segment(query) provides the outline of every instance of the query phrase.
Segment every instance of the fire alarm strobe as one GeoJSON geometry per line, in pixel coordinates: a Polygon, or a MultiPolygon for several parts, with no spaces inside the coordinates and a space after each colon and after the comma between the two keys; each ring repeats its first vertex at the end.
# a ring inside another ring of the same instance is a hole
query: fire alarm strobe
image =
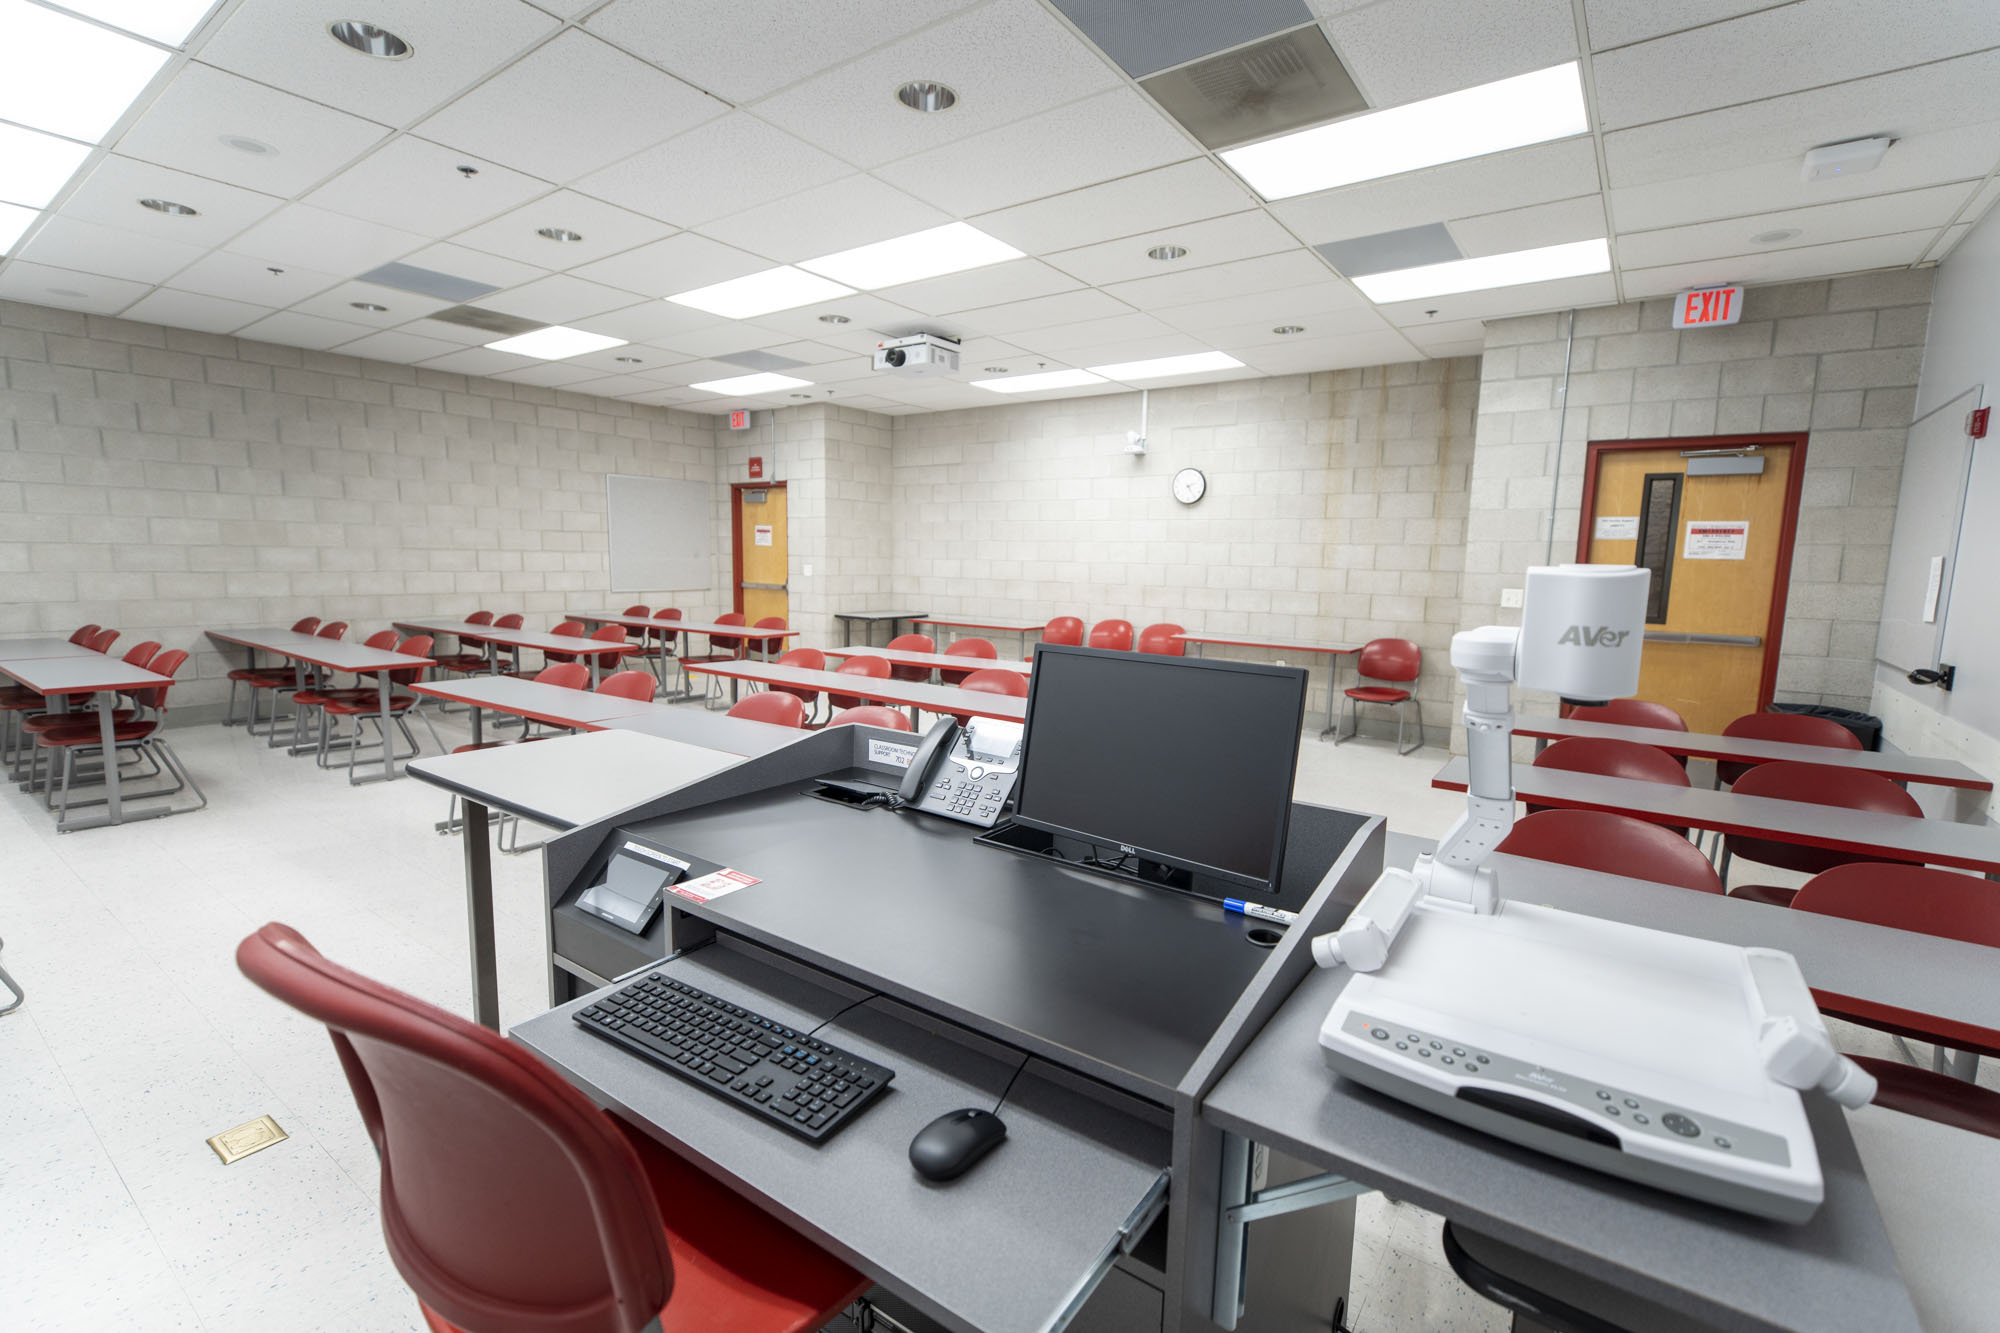
{"type": "Polygon", "coordinates": [[[932,334],[922,333],[880,343],[873,355],[873,369],[877,371],[923,376],[956,373],[959,367],[960,347],[959,341],[932,334]]]}

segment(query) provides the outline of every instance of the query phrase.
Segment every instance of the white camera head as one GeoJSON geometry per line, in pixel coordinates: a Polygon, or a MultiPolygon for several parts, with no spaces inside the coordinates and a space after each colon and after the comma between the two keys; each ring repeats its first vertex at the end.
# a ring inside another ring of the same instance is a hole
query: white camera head
{"type": "Polygon", "coordinates": [[[1526,575],[1523,621],[1520,632],[1518,678],[1521,686],[1557,693],[1572,699],[1600,701],[1631,696],[1638,688],[1650,570],[1628,565],[1571,565],[1530,567],[1526,575]]]}

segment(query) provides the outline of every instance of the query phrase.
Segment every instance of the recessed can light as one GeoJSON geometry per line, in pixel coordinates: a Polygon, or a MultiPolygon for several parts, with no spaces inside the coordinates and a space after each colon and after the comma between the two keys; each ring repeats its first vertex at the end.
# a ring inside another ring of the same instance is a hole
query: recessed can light
{"type": "Polygon", "coordinates": [[[619,356],[613,359],[619,363],[630,364],[644,364],[641,358],[630,356],[619,356]]]}
{"type": "Polygon", "coordinates": [[[537,235],[545,239],[562,243],[572,243],[579,242],[584,239],[583,235],[574,231],[557,227],[545,227],[537,229],[537,235]]]}
{"type": "Polygon", "coordinates": [[[1304,326],[1287,324],[1273,327],[1272,333],[1282,336],[1287,336],[1299,334],[1305,331],[1304,326]]]}
{"type": "Polygon", "coordinates": [[[1797,237],[1802,234],[1801,229],[1795,228],[1779,228],[1758,233],[1752,236],[1751,240],[1755,243],[1768,245],[1780,243],[1797,237]]]}
{"type": "Polygon", "coordinates": [[[142,207],[167,215],[189,217],[198,216],[198,209],[173,201],[154,198],[142,198],[137,201],[142,207]]]}
{"type": "Polygon", "coordinates": [[[849,317],[837,314],[824,314],[818,317],[819,321],[833,325],[843,325],[851,322],[849,317]]]}
{"type": "Polygon", "coordinates": [[[956,91],[937,81],[920,80],[907,83],[898,88],[896,92],[897,100],[910,109],[926,113],[945,111],[954,106],[957,100],[956,91]]]}
{"type": "Polygon", "coordinates": [[[993,374],[1005,374],[1009,373],[1008,367],[1000,366],[989,366],[984,368],[984,373],[993,374]]]}
{"type": "Polygon", "coordinates": [[[276,155],[279,150],[273,145],[247,136],[235,135],[222,135],[217,137],[221,143],[238,151],[253,155],[276,155]]]}
{"type": "Polygon", "coordinates": [[[375,24],[357,20],[339,20],[329,24],[328,31],[340,43],[362,54],[378,58],[398,60],[408,58],[413,52],[413,48],[397,35],[375,24]]]}
{"type": "Polygon", "coordinates": [[[1149,249],[1147,254],[1150,259],[1157,261],[1168,261],[1177,260],[1186,256],[1187,250],[1183,247],[1176,245],[1161,245],[1149,249]]]}
{"type": "Polygon", "coordinates": [[[388,307],[377,303],[357,301],[350,303],[351,308],[373,313],[387,313],[388,307]]]}

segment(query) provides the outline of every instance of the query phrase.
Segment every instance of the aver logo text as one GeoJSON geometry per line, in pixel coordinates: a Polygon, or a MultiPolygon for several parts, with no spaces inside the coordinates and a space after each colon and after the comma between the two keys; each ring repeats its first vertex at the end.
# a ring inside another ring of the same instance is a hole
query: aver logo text
{"type": "Polygon", "coordinates": [[[1618,647],[1632,631],[1614,629],[1607,626],[1594,628],[1580,625],[1572,625],[1559,637],[1558,644],[1572,644],[1585,647],[1618,647]]]}

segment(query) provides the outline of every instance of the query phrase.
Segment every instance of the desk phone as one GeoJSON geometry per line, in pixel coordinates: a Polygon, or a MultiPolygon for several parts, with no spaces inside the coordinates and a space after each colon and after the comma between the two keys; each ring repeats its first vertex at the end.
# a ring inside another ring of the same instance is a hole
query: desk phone
{"type": "Polygon", "coordinates": [[[904,805],[990,829],[999,819],[1016,783],[1025,729],[1022,723],[980,717],[963,729],[950,719],[941,719],[930,729],[902,782],[900,796],[904,805]]]}

